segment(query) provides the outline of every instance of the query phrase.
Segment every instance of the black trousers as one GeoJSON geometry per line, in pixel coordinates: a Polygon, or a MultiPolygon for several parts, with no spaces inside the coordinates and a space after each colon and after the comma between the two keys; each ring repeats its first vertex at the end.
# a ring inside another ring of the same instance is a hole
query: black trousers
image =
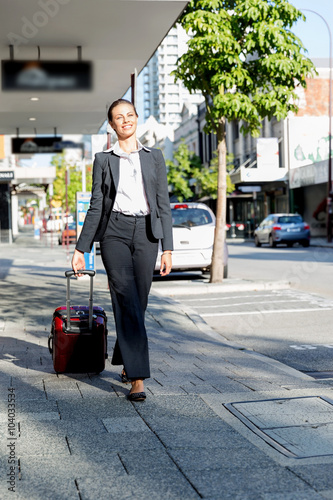
{"type": "Polygon", "coordinates": [[[158,242],[152,235],[150,229],[149,216],[138,217],[134,216],[128,216],[115,212],[111,212],[108,228],[100,244],[102,261],[107,272],[116,327],[117,338],[112,359],[112,365],[123,365],[127,375],[131,380],[150,378],[150,373],[148,346],[148,342],[145,325],[145,314],[157,256],[158,242]]]}

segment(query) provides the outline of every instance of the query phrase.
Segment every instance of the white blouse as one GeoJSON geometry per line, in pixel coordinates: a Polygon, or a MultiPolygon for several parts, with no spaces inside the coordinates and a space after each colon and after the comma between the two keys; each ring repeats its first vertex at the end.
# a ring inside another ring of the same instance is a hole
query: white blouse
{"type": "Polygon", "coordinates": [[[115,201],[113,207],[113,211],[120,212],[126,215],[146,215],[150,213],[149,207],[144,187],[139,152],[143,147],[141,143],[137,140],[137,149],[129,154],[121,150],[118,140],[115,145],[110,150],[120,157],[119,172],[119,181],[115,201]]]}

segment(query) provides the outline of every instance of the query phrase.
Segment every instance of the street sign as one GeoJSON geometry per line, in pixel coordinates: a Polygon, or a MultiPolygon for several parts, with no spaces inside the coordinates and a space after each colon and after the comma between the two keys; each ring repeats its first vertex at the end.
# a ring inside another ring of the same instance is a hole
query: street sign
{"type": "MultiPolygon", "coordinates": [[[[76,219],[77,223],[77,240],[81,233],[86,215],[89,207],[90,202],[91,194],[90,192],[76,192],[76,211],[77,215],[76,219]]],[[[92,252],[84,254],[85,262],[85,266],[86,270],[95,270],[95,245],[93,245],[92,252]]]]}
{"type": "Polygon", "coordinates": [[[279,169],[279,143],[277,137],[272,137],[268,138],[257,138],[257,169],[263,171],[271,169],[279,169]]]}
{"type": "Polygon", "coordinates": [[[239,186],[238,189],[243,192],[246,193],[261,192],[262,189],[261,186],[254,185],[250,185],[248,186],[239,186]]]}
{"type": "Polygon", "coordinates": [[[92,84],[92,64],[88,61],[67,61],[16,60],[1,60],[2,76],[2,91],[35,91],[39,90],[52,92],[63,91],[86,91],[91,90],[92,84]]]}
{"type": "Polygon", "coordinates": [[[14,171],[0,171],[0,181],[10,180],[14,179],[14,171]]]}
{"type": "Polygon", "coordinates": [[[43,154],[56,153],[62,153],[62,148],[57,146],[61,143],[63,137],[48,136],[50,137],[34,137],[16,138],[12,138],[12,154],[37,154],[45,153],[43,154]]]}

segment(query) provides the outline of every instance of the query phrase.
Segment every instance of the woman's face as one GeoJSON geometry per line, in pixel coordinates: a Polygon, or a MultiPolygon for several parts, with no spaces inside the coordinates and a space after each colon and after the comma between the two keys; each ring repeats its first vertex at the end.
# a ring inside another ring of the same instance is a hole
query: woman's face
{"type": "Polygon", "coordinates": [[[110,122],[111,126],[115,131],[119,139],[125,140],[136,134],[136,131],[138,118],[132,105],[125,103],[121,103],[113,108],[112,113],[112,121],[110,122]]]}

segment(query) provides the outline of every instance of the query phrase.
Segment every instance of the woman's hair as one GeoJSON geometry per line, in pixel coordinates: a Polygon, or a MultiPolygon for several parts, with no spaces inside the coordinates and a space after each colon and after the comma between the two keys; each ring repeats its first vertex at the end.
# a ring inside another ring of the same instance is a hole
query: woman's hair
{"type": "Polygon", "coordinates": [[[109,122],[113,121],[112,120],[112,112],[114,108],[120,104],[130,104],[133,108],[133,109],[137,117],[138,115],[136,109],[133,103],[125,99],[122,98],[115,100],[110,106],[107,114],[109,122]]]}

